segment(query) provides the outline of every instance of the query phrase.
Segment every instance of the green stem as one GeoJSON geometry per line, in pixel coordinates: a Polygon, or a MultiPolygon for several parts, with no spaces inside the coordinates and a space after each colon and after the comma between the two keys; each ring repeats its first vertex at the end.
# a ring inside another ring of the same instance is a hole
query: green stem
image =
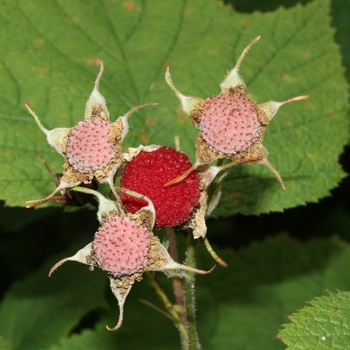
{"type": "MultiPolygon", "coordinates": [[[[196,315],[195,292],[195,274],[191,271],[187,271],[186,273],[188,277],[184,283],[183,287],[185,300],[185,307],[187,318],[188,325],[189,347],[192,350],[197,350],[201,349],[201,347],[198,336],[196,324],[196,315]]],[[[193,234],[189,230],[188,239],[187,258],[186,265],[196,268],[196,249],[198,241],[193,238],[193,234]]]]}
{"type": "Polygon", "coordinates": [[[190,350],[189,344],[190,344],[188,332],[173,304],[169,300],[157,279],[156,279],[152,273],[146,272],[145,274],[150,281],[156,292],[159,298],[170,315],[175,325],[178,329],[180,333],[181,345],[181,350],[190,350]]]}
{"type": "MultiPolygon", "coordinates": [[[[182,306],[180,307],[184,308],[182,282],[181,280],[177,278],[173,278],[172,281],[174,294],[177,305],[182,306]]],[[[177,252],[176,240],[174,228],[166,228],[166,231],[168,235],[169,241],[169,253],[172,258],[174,261],[178,261],[177,252]]],[[[186,315],[187,314],[183,313],[179,315],[182,321],[182,323],[186,326],[187,324],[187,320],[186,315]]]]}

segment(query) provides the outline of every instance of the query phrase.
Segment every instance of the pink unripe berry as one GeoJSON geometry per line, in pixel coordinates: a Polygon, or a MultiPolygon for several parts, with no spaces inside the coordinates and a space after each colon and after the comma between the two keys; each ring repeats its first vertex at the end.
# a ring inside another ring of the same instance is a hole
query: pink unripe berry
{"type": "Polygon", "coordinates": [[[69,162],[72,166],[74,170],[83,173],[90,173],[103,168],[106,166],[115,153],[113,144],[109,139],[109,122],[96,118],[90,118],[79,122],[71,131],[68,138],[66,155],[69,162]]]}
{"type": "Polygon", "coordinates": [[[150,238],[147,229],[142,226],[137,226],[136,223],[127,217],[114,217],[103,224],[97,233],[93,242],[93,246],[96,258],[98,263],[101,268],[115,276],[130,275],[138,271],[146,266],[148,258],[148,252],[150,245],[150,238]]]}
{"type": "Polygon", "coordinates": [[[261,125],[258,118],[256,104],[246,96],[228,93],[222,93],[207,100],[202,113],[199,127],[202,132],[203,138],[208,144],[212,150],[224,154],[232,155],[245,150],[256,141],[259,136],[261,129],[261,125]]]}
{"type": "MultiPolygon", "coordinates": [[[[156,212],[155,228],[158,229],[165,227],[173,227],[187,221],[198,202],[200,193],[199,188],[199,178],[196,170],[192,171],[186,178],[179,182],[169,186],[164,186],[170,181],[178,177],[191,168],[192,164],[186,155],[172,148],[164,146],[150,152],[142,151],[131,160],[126,166],[121,177],[120,183],[122,187],[146,196],[152,201],[156,212]]],[[[122,193],[121,197],[124,207],[129,211],[134,213],[148,204],[144,200],[122,193]]]]}

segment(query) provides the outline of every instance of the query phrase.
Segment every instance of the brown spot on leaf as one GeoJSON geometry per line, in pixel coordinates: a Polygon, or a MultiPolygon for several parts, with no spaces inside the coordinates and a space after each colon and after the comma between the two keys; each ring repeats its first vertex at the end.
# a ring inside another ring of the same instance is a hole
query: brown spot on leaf
{"type": "Polygon", "coordinates": [[[47,71],[48,69],[48,67],[46,66],[40,66],[40,70],[43,71],[47,71]]]}
{"type": "Polygon", "coordinates": [[[245,28],[246,27],[249,25],[249,22],[247,21],[243,21],[242,24],[245,28]]]}
{"type": "Polygon", "coordinates": [[[183,111],[181,106],[180,106],[176,108],[176,113],[179,114],[183,114],[183,111]]]}
{"type": "Polygon", "coordinates": [[[313,160],[317,157],[313,154],[309,154],[308,157],[310,160],[313,160]]]}
{"type": "Polygon", "coordinates": [[[97,64],[95,57],[94,59],[90,59],[86,60],[87,64],[93,66],[98,65],[98,62],[97,64]]]}
{"type": "Polygon", "coordinates": [[[264,63],[262,62],[258,62],[258,66],[260,67],[264,67],[264,63]]]}
{"type": "Polygon", "coordinates": [[[302,57],[307,57],[309,54],[309,52],[307,51],[302,51],[301,53],[302,57]]]}
{"type": "Polygon", "coordinates": [[[233,199],[237,197],[238,196],[238,192],[232,192],[228,194],[228,198],[231,199],[233,199]]]}
{"type": "Polygon", "coordinates": [[[148,136],[145,132],[141,131],[139,131],[139,134],[143,143],[146,144],[150,143],[149,142],[149,140],[148,136]]]}
{"type": "Polygon", "coordinates": [[[126,1],[128,2],[124,3],[124,7],[129,10],[132,11],[137,11],[138,9],[136,5],[131,1],[126,1]]]}
{"type": "Polygon", "coordinates": [[[335,112],[332,108],[330,111],[329,109],[329,114],[332,115],[336,114],[335,113],[335,112]]]}
{"type": "Polygon", "coordinates": [[[153,118],[149,118],[146,122],[147,125],[153,125],[154,123],[154,119],[153,118]]]}
{"type": "Polygon", "coordinates": [[[182,123],[186,121],[187,119],[184,115],[180,115],[182,116],[179,116],[177,120],[178,120],[179,123],[182,123]]]}
{"type": "Polygon", "coordinates": [[[166,61],[165,63],[165,67],[171,67],[173,64],[173,62],[171,61],[166,61]]]}
{"type": "Polygon", "coordinates": [[[78,23],[80,19],[79,18],[78,16],[75,16],[67,18],[67,22],[70,23],[78,23]]]}
{"type": "Polygon", "coordinates": [[[192,8],[188,8],[186,9],[185,10],[186,15],[187,14],[191,14],[193,12],[192,8]]]}
{"type": "Polygon", "coordinates": [[[278,77],[282,79],[285,77],[285,74],[281,73],[280,74],[279,72],[278,77]]]}
{"type": "Polygon", "coordinates": [[[34,39],[34,44],[35,46],[39,46],[43,45],[44,41],[44,39],[36,39],[35,41],[34,39]]]}

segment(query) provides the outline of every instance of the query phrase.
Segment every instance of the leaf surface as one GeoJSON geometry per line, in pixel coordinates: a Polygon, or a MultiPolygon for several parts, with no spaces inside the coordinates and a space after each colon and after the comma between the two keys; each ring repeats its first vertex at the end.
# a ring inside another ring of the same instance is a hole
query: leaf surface
{"type": "Polygon", "coordinates": [[[323,296],[315,299],[309,302],[310,305],[300,310],[289,317],[292,323],[283,325],[285,328],[279,333],[279,337],[288,345],[288,349],[350,349],[350,319],[349,315],[350,307],[350,292],[339,292],[337,293],[331,293],[327,296],[323,296]]]}
{"type": "Polygon", "coordinates": [[[194,160],[194,139],[197,131],[189,122],[189,118],[180,112],[178,101],[164,81],[165,66],[170,66],[175,84],[183,93],[205,98],[218,93],[220,83],[227,70],[232,68],[241,52],[253,38],[262,35],[261,39],[251,50],[243,62],[241,71],[252,97],[261,103],[271,99],[282,101],[294,96],[313,93],[309,100],[284,106],[267,128],[264,143],[270,151],[269,159],[285,180],[287,190],[283,191],[271,173],[262,165],[249,166],[245,165],[237,166],[225,181],[222,202],[213,215],[228,216],[238,212],[246,214],[278,211],[324,197],[345,176],[337,161],[348,136],[347,87],[340,62],[339,51],[333,40],[333,31],[329,25],[329,1],[320,0],[288,9],[281,8],[271,13],[240,14],[218,2],[210,0],[196,1],[118,1],[96,0],[81,1],[55,0],[45,4],[38,0],[18,1],[0,0],[0,41],[3,53],[0,62],[0,95],[2,102],[0,117],[0,150],[3,156],[0,178],[0,193],[8,206],[24,205],[24,201],[46,197],[55,187],[54,180],[44,167],[34,150],[39,150],[55,172],[62,172],[63,159],[46,142],[45,137],[23,106],[28,102],[46,128],[71,127],[83,118],[85,104],[99,69],[92,63],[97,57],[105,63],[105,72],[100,85],[100,91],[105,97],[113,120],[124,114],[134,105],[149,102],[160,102],[159,106],[146,108],[131,116],[129,133],[124,144],[125,149],[143,144],[161,144],[173,146],[174,135],[181,135],[182,150],[194,160]]]}

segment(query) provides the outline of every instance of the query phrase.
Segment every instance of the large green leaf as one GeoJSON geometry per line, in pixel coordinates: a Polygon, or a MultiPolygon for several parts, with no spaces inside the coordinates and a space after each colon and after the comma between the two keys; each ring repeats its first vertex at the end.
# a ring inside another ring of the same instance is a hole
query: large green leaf
{"type": "MultiPolygon", "coordinates": [[[[217,267],[211,274],[197,277],[197,289],[198,328],[203,349],[270,349],[285,349],[284,344],[275,338],[282,323],[286,323],[285,316],[302,307],[307,300],[313,299],[315,295],[327,294],[327,290],[350,290],[350,284],[347,273],[350,262],[350,252],[347,244],[335,238],[314,241],[306,244],[295,241],[284,235],[251,245],[246,249],[239,252],[217,250],[220,255],[228,264],[228,268],[217,267]]],[[[128,349],[178,349],[180,345],[177,331],[170,321],[146,306],[140,303],[138,299],[145,299],[161,307],[147,279],[134,285],[126,302],[123,326],[116,332],[107,332],[105,325],[114,326],[118,316],[117,303],[109,290],[110,307],[108,312],[101,313],[101,318],[93,329],[85,330],[78,334],[69,334],[66,329],[54,330],[55,337],[50,348],[46,336],[39,328],[22,329],[23,337],[28,336],[27,332],[31,332],[38,337],[37,344],[42,344],[41,348],[53,350],[74,350],[87,349],[91,350],[128,349]],[[60,341],[56,338],[61,333],[60,341]]],[[[214,263],[206,250],[199,251],[198,267],[209,268],[214,263]]],[[[60,278],[64,275],[67,279],[72,278],[72,272],[62,267],[53,278],[60,278]]],[[[162,274],[157,275],[168,294],[171,290],[171,281],[164,278],[162,274]]],[[[12,308],[15,315],[19,312],[26,299],[12,308]]],[[[34,292],[38,299],[47,299],[46,293],[38,291],[34,292]]],[[[47,312],[47,317],[51,317],[53,322],[57,317],[50,308],[47,312]]],[[[31,318],[42,314],[41,309],[33,309],[31,318]]],[[[77,286],[71,285],[71,299],[77,291],[77,286]]],[[[81,278],[81,289],[86,288],[87,280],[81,278]]],[[[74,307],[79,308],[82,302],[74,298],[74,307]]],[[[32,349],[29,345],[22,345],[21,350],[32,349]]],[[[71,305],[62,306],[61,314],[71,305]]],[[[344,300],[344,309],[348,306],[344,300]]],[[[81,271],[88,268],[81,266],[81,271]]],[[[52,281],[46,281],[44,286],[52,281]]],[[[57,293],[56,298],[62,297],[57,293]]]]}
{"type": "Polygon", "coordinates": [[[321,297],[314,300],[310,301],[311,305],[288,317],[293,323],[285,325],[285,329],[279,332],[279,337],[288,345],[288,349],[342,349],[350,349],[350,319],[349,315],[350,307],[350,292],[341,292],[336,294],[330,293],[330,295],[321,297]]]}
{"type": "Polygon", "coordinates": [[[40,150],[54,170],[60,172],[62,168],[62,158],[46,144],[45,138],[25,109],[24,104],[29,103],[47,128],[74,126],[83,116],[85,102],[92,88],[98,69],[92,62],[97,57],[105,63],[105,71],[100,90],[105,97],[113,119],[126,113],[133,105],[153,101],[160,102],[159,107],[149,107],[130,117],[131,129],[125,143],[125,148],[145,143],[172,145],[174,135],[181,135],[182,149],[194,159],[194,138],[197,132],[186,116],[179,112],[178,101],[164,81],[164,73],[167,65],[171,65],[174,82],[183,93],[205,98],[218,93],[220,82],[228,69],[233,67],[243,48],[256,36],[262,35],[262,39],[251,50],[242,65],[241,73],[250,89],[251,96],[259,103],[272,99],[281,101],[300,94],[313,94],[309,100],[284,106],[269,126],[265,138],[265,144],[270,152],[269,160],[280,172],[286,183],[287,190],[283,191],[271,173],[261,165],[236,167],[225,183],[222,201],[214,215],[228,215],[236,213],[259,213],[291,207],[326,196],[344,175],[336,160],[348,138],[347,86],[343,76],[338,49],[333,40],[333,31],[329,25],[329,1],[317,0],[304,6],[299,5],[289,9],[279,9],[272,13],[240,14],[216,1],[210,0],[153,1],[59,0],[44,2],[37,0],[20,1],[0,0],[0,42],[2,49],[0,70],[2,107],[0,117],[0,146],[3,157],[0,179],[1,196],[8,205],[23,205],[25,201],[44,197],[54,189],[54,180],[47,172],[34,150],[40,150]]]}

